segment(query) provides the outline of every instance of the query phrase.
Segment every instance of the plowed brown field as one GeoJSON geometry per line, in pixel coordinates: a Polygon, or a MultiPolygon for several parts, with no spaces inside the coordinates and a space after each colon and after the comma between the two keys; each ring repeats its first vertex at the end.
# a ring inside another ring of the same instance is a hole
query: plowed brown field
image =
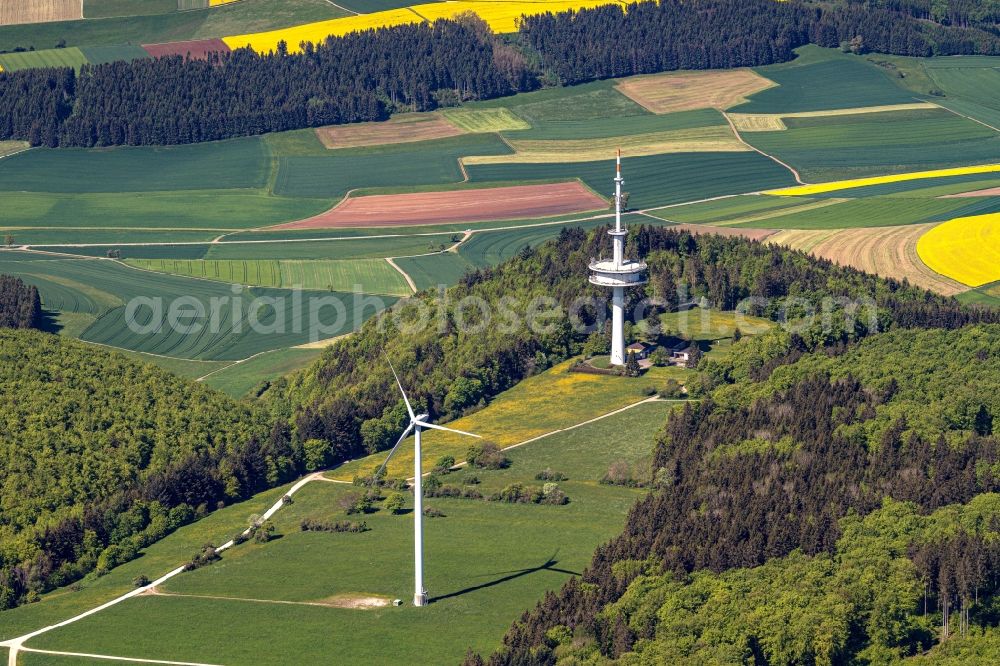
{"type": "Polygon", "coordinates": [[[197,40],[143,45],[142,48],[153,57],[160,57],[178,55],[185,57],[190,54],[192,59],[206,59],[209,53],[218,52],[224,53],[230,51],[229,46],[220,39],[207,39],[205,40],[197,40]]]}
{"type": "Polygon", "coordinates": [[[352,227],[381,227],[530,218],[606,209],[609,203],[577,182],[565,183],[388,195],[377,195],[348,198],[330,210],[316,216],[276,227],[286,229],[352,227]]]}

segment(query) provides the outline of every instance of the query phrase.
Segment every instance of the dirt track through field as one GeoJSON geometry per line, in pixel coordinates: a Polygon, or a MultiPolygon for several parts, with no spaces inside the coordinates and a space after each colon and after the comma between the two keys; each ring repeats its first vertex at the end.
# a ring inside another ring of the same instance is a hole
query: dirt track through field
{"type": "Polygon", "coordinates": [[[811,254],[876,275],[898,279],[907,278],[911,284],[945,295],[952,295],[968,290],[968,287],[935,272],[923,263],[917,254],[917,240],[937,223],[881,227],[848,229],[832,235],[828,238],[817,243],[811,248],[811,254]]]}
{"type": "Polygon", "coordinates": [[[83,0],[0,0],[0,25],[13,25],[79,19],[83,18],[83,0]]]}
{"type": "Polygon", "coordinates": [[[653,113],[665,113],[706,108],[725,109],[745,101],[748,96],[775,85],[773,82],[748,69],[739,70],[672,73],[635,77],[619,82],[616,87],[622,93],[653,113]]]}
{"type": "Polygon", "coordinates": [[[396,117],[387,121],[323,127],[316,130],[317,136],[327,149],[333,149],[414,142],[451,137],[463,134],[463,130],[455,126],[440,115],[433,114],[410,114],[396,117]]]}
{"type": "Polygon", "coordinates": [[[469,222],[539,217],[582,212],[607,208],[608,203],[577,182],[562,183],[391,195],[378,195],[348,198],[330,210],[310,218],[277,226],[271,229],[404,226],[458,222],[469,222]]]}

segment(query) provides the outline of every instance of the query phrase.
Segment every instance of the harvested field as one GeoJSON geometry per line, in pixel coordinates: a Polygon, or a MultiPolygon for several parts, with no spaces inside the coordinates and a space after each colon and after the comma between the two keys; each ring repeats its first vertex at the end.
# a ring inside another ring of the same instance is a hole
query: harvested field
{"type": "Polygon", "coordinates": [[[952,295],[965,291],[969,288],[935,272],[922,261],[917,252],[917,241],[928,231],[937,225],[932,223],[894,227],[848,229],[834,234],[813,246],[810,252],[815,256],[828,259],[842,265],[850,266],[869,273],[897,279],[907,278],[910,283],[945,295],[952,295]]]}
{"type": "Polygon", "coordinates": [[[788,128],[783,121],[781,116],[777,114],[739,114],[734,113],[727,114],[736,129],[741,132],[761,132],[782,131],[788,128]]]}
{"type": "Polygon", "coordinates": [[[315,133],[326,148],[333,149],[416,142],[460,135],[464,131],[437,114],[404,114],[383,122],[369,122],[318,128],[315,133]]]}
{"type": "Polygon", "coordinates": [[[348,198],[329,211],[307,219],[274,227],[280,229],[395,226],[526,218],[574,213],[607,208],[608,203],[577,182],[563,183],[392,195],[379,195],[348,198]]]}
{"type": "Polygon", "coordinates": [[[768,243],[806,252],[810,252],[820,243],[834,235],[842,232],[843,229],[796,230],[794,230],[796,229],[780,231],[768,238],[768,243]]]}
{"type": "Polygon", "coordinates": [[[160,57],[178,55],[185,57],[189,55],[194,59],[206,59],[209,53],[218,52],[230,52],[229,46],[221,39],[208,39],[204,40],[197,40],[143,45],[143,49],[153,57],[160,57]]]}
{"type": "Polygon", "coordinates": [[[747,101],[747,97],[776,84],[751,70],[740,70],[668,73],[629,78],[618,83],[615,88],[653,113],[665,113],[705,108],[725,109],[747,101]]]}
{"type": "Polygon", "coordinates": [[[704,224],[681,224],[669,227],[672,230],[681,231],[685,231],[694,235],[709,234],[730,237],[740,237],[752,240],[762,240],[775,234],[775,230],[732,227],[727,227],[715,226],[704,224]]]}
{"type": "Polygon", "coordinates": [[[472,133],[510,131],[530,129],[530,125],[507,109],[502,107],[489,109],[448,109],[441,111],[446,120],[461,130],[472,133]]]}
{"type": "Polygon", "coordinates": [[[465,164],[538,163],[554,163],[599,161],[613,156],[619,147],[627,157],[634,157],[673,153],[718,152],[739,152],[751,150],[748,146],[737,139],[729,126],[716,126],[595,139],[545,140],[522,140],[511,138],[507,141],[517,152],[512,155],[472,156],[462,159],[465,164]]]}
{"type": "Polygon", "coordinates": [[[83,0],[0,0],[0,25],[12,25],[48,22],[77,19],[83,18],[83,0]]]}

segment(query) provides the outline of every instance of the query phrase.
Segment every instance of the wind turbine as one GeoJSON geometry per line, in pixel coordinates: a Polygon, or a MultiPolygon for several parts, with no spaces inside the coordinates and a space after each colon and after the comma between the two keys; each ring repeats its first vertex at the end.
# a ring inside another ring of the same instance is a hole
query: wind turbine
{"type": "Polygon", "coordinates": [[[427,602],[427,593],[423,586],[423,556],[422,521],[423,513],[422,490],[421,441],[421,433],[424,428],[444,431],[481,439],[478,435],[429,423],[429,414],[416,415],[413,410],[394,368],[389,362],[394,377],[402,395],[410,420],[408,425],[375,475],[375,479],[379,478],[397,449],[412,431],[415,438],[414,487],[414,534],[415,588],[413,602],[415,606],[424,606],[427,602]]]}

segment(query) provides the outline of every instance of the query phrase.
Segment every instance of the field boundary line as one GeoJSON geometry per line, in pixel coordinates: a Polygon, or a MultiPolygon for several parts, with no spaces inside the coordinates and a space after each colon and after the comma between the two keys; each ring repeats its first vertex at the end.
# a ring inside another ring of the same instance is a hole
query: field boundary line
{"type": "Polygon", "coordinates": [[[85,653],[60,651],[21,647],[19,651],[62,656],[81,657],[100,660],[119,661],[138,663],[171,665],[172,666],[219,666],[219,665],[196,662],[173,661],[149,659],[85,653]]]}
{"type": "Polygon", "coordinates": [[[739,132],[735,124],[726,111],[720,111],[726,120],[737,139],[752,150],[773,161],[789,170],[795,179],[799,184],[806,184],[801,178],[799,172],[790,165],[774,156],[763,151],[745,140],[739,132]]]}
{"type": "Polygon", "coordinates": [[[418,292],[418,290],[414,282],[410,276],[394,262],[392,257],[386,257],[385,261],[391,266],[400,274],[401,274],[414,294],[418,292]]]}
{"type": "Polygon", "coordinates": [[[932,102],[929,103],[939,108],[958,116],[979,124],[984,126],[996,132],[1000,133],[1000,129],[976,118],[967,115],[945,106],[932,102]]]}
{"type": "MultiPolygon", "coordinates": [[[[130,591],[84,612],[57,623],[49,625],[15,638],[0,642],[0,646],[9,648],[8,666],[18,666],[17,656],[20,650],[45,652],[46,651],[23,647],[23,643],[43,634],[79,621],[134,597],[144,594],[148,594],[148,590],[157,586],[184,572],[185,566],[180,566],[161,576],[147,585],[135,588],[130,591]]],[[[259,518],[260,523],[267,521],[285,505],[284,497],[293,495],[306,485],[320,476],[322,472],[314,472],[301,478],[259,518]]],[[[143,663],[180,664],[184,666],[214,666],[212,665],[129,659],[143,663]]],[[[216,552],[221,552],[229,549],[236,544],[232,539],[216,548],[216,552]]],[[[248,536],[253,527],[248,527],[241,534],[248,536]]]]}

